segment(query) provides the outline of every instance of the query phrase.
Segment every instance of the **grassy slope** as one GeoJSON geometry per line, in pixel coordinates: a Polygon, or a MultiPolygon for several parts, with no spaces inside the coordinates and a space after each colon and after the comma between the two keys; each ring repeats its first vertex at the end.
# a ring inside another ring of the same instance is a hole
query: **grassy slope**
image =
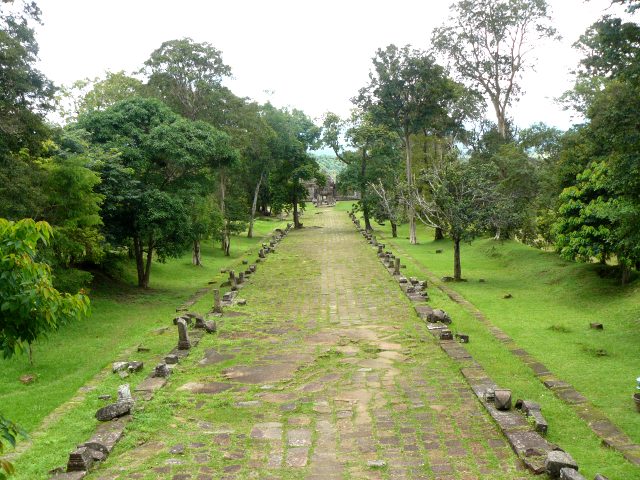
{"type": "MultiPolygon", "coordinates": [[[[492,323],[501,328],[561,378],[571,383],[605,413],[636,442],[640,442],[640,417],[631,400],[636,378],[640,373],[637,357],[640,334],[640,285],[636,284],[622,288],[610,280],[603,280],[596,275],[592,266],[567,262],[552,253],[547,253],[513,242],[498,243],[487,238],[463,246],[462,257],[463,275],[469,282],[450,285],[482,310],[492,323]],[[589,330],[588,325],[598,320],[605,324],[605,331],[589,330]],[[610,355],[603,357],[594,355],[596,349],[605,349],[610,355]],[[512,293],[513,299],[503,299],[504,293],[512,293]],[[487,283],[478,283],[479,278],[485,278],[487,283]]],[[[640,478],[640,471],[612,450],[600,446],[600,441],[570,407],[559,400],[534,377],[530,369],[490,335],[486,328],[440,291],[431,288],[431,304],[447,309],[454,319],[453,330],[470,334],[471,342],[468,347],[473,357],[481,363],[498,384],[511,388],[517,398],[527,398],[540,402],[550,425],[549,440],[569,450],[589,478],[599,471],[613,479],[640,478]]],[[[422,265],[441,276],[453,274],[452,246],[450,241],[432,242],[433,233],[422,227],[418,232],[419,245],[409,245],[407,226],[400,227],[398,239],[390,239],[390,226],[376,226],[378,238],[383,238],[399,257],[403,250],[417,261],[408,263],[406,274],[425,278],[420,269],[422,265]],[[443,254],[436,254],[435,249],[443,249],[443,254]]],[[[337,207],[346,211],[352,204],[344,202],[337,207]]]]}
{"type": "MultiPolygon", "coordinates": [[[[35,366],[29,366],[26,356],[0,361],[0,403],[3,413],[23,427],[28,432],[33,431],[50,412],[73,397],[79,389],[113,361],[120,359],[138,359],[146,362],[145,371],[174,346],[176,339],[172,329],[167,335],[153,333],[161,327],[166,327],[178,306],[197,290],[212,280],[222,281],[221,267],[237,261],[252,252],[254,257],[261,238],[284,223],[273,220],[257,220],[254,230],[254,238],[236,237],[232,240],[232,257],[224,257],[218,248],[203,244],[203,268],[192,267],[190,252],[165,264],[154,263],[151,276],[151,289],[142,291],[128,284],[110,285],[103,284],[92,292],[92,316],[87,320],[65,326],[45,340],[34,346],[35,366]],[[18,379],[25,373],[37,374],[37,381],[30,385],[22,385],[18,379]],[[129,350],[134,351],[139,343],[150,347],[152,352],[125,354],[129,350]]],[[[100,393],[113,393],[121,381],[116,375],[108,375],[105,381],[99,383],[96,390],[73,409],[73,415],[64,415],[48,429],[45,438],[36,440],[33,447],[18,460],[16,466],[26,477],[43,471],[43,465],[53,467],[60,463],[60,458],[76,444],[86,439],[95,426],[94,413],[104,403],[96,400],[100,393]]],[[[126,380],[134,386],[145,376],[139,373],[126,380]]],[[[133,278],[133,270],[126,272],[133,278]]]]}

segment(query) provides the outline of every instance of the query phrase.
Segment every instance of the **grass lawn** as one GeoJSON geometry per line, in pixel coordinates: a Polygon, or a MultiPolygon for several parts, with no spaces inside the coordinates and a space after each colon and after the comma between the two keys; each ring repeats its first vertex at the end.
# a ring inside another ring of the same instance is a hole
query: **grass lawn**
{"type": "MultiPolygon", "coordinates": [[[[564,261],[554,253],[544,252],[512,241],[498,242],[488,239],[480,239],[462,246],[462,273],[467,282],[447,284],[477,306],[494,325],[498,326],[560,378],[570,383],[604,413],[636,443],[640,443],[640,416],[631,399],[640,371],[639,351],[640,339],[640,280],[622,288],[615,280],[599,278],[595,266],[564,261]],[[604,331],[589,329],[589,322],[604,323],[604,331]],[[503,299],[508,292],[513,298],[503,299]],[[598,355],[602,349],[607,355],[598,355]]],[[[534,376],[532,371],[489,333],[486,327],[436,288],[430,288],[431,305],[446,309],[454,320],[452,330],[470,334],[469,351],[497,383],[513,390],[516,397],[539,401],[550,424],[548,438],[569,451],[576,459],[588,478],[600,472],[612,478],[640,478],[640,471],[615,452],[600,445],[600,441],[570,407],[563,403],[534,376]]],[[[418,245],[409,245],[407,225],[400,226],[397,239],[391,239],[390,226],[374,225],[378,239],[386,243],[407,266],[406,274],[424,278],[424,267],[440,276],[453,275],[453,245],[449,240],[434,242],[432,231],[423,227],[418,228],[418,245]]],[[[337,208],[347,211],[352,203],[343,201],[337,208]]]]}
{"type": "MultiPolygon", "coordinates": [[[[192,265],[190,252],[165,264],[153,263],[150,289],[143,291],[134,286],[135,267],[130,264],[125,272],[126,281],[121,283],[106,281],[97,282],[90,295],[92,314],[87,320],[67,325],[45,339],[34,344],[34,365],[30,367],[26,355],[0,361],[0,407],[4,415],[17,423],[29,433],[39,430],[33,437],[33,446],[17,460],[16,466],[25,478],[37,478],[34,473],[43,471],[42,465],[50,465],[48,461],[61,451],[69,451],[78,443],[87,439],[96,424],[93,414],[104,402],[98,402],[96,393],[113,393],[122,381],[118,376],[105,373],[111,362],[122,359],[145,361],[145,372],[176,344],[177,338],[172,328],[165,336],[161,328],[170,324],[177,306],[210,281],[220,282],[225,275],[219,273],[221,267],[237,263],[246,256],[249,260],[256,256],[262,237],[286,223],[273,219],[258,219],[254,227],[254,239],[239,236],[232,238],[231,257],[224,257],[219,247],[212,246],[210,242],[203,245],[203,267],[197,268],[192,265]],[[36,374],[37,380],[29,385],[23,385],[18,379],[25,374],[36,374]],[[56,409],[60,409],[42,429],[38,428],[46,417],[56,409]],[[150,348],[150,352],[138,353],[137,348],[141,343],[150,348]],[[81,391],[96,387],[86,399],[81,391]]],[[[127,381],[134,387],[147,373],[133,374],[127,381]]]]}

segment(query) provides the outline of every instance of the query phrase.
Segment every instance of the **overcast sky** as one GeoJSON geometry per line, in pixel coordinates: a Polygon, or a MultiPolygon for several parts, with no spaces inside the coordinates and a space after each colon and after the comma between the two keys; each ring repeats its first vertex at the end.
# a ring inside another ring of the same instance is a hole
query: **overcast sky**
{"type": "MultiPolygon", "coordinates": [[[[263,102],[269,99],[277,106],[291,106],[301,109],[314,118],[329,110],[346,116],[351,108],[350,99],[367,82],[371,59],[377,48],[393,43],[399,46],[410,44],[417,48],[428,49],[432,28],[442,24],[448,15],[449,0],[326,0],[315,2],[300,0],[243,0],[212,1],[118,0],[102,1],[80,0],[38,0],[43,13],[44,26],[38,29],[40,52],[40,69],[58,85],[82,78],[100,76],[106,71],[136,71],[163,41],[185,37],[208,42],[223,52],[223,60],[232,68],[234,79],[226,83],[237,94],[263,102]]],[[[570,72],[580,58],[570,46],[587,27],[604,13],[612,13],[609,0],[550,0],[554,23],[564,40],[551,44],[539,45],[534,54],[538,59],[536,72],[526,72],[522,99],[512,108],[512,115],[521,127],[540,121],[565,129],[572,123],[569,114],[553,103],[553,99],[572,86],[570,72]]]]}

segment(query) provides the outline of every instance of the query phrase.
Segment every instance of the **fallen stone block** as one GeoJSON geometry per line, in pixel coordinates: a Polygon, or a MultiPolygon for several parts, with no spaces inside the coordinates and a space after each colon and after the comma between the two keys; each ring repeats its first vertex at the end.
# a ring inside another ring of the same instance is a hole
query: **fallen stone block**
{"type": "Polygon", "coordinates": [[[70,453],[68,462],[67,467],[67,472],[88,471],[91,467],[93,463],[93,458],[91,454],[91,450],[86,447],[80,447],[70,453]]]}
{"type": "Polygon", "coordinates": [[[545,462],[545,468],[550,477],[554,479],[560,478],[560,471],[565,468],[578,470],[578,466],[574,459],[566,452],[558,450],[555,450],[548,453],[545,462]]]}
{"type": "Polygon", "coordinates": [[[109,421],[122,416],[129,414],[133,405],[133,401],[123,401],[110,404],[98,410],[95,415],[96,419],[100,421],[109,421]]]}
{"type": "Polygon", "coordinates": [[[587,479],[576,470],[572,468],[562,468],[560,471],[560,480],[585,480],[587,479]]]}

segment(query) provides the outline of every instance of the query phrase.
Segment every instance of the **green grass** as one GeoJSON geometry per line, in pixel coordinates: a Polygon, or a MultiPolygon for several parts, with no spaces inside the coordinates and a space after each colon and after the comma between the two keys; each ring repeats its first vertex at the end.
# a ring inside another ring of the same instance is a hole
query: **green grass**
{"type": "MultiPolygon", "coordinates": [[[[479,239],[462,247],[462,270],[467,282],[448,284],[479,308],[491,322],[512,337],[516,343],[542,362],[557,376],[570,383],[604,413],[636,443],[640,443],[640,417],[631,399],[640,371],[638,355],[640,340],[640,281],[621,287],[615,280],[599,278],[596,266],[566,262],[553,253],[540,251],[513,241],[497,242],[491,239],[479,239]],[[604,331],[589,329],[589,322],[604,322],[604,331]],[[503,298],[506,293],[513,295],[510,299],[503,298]]],[[[600,445],[600,441],[570,407],[562,402],[536,378],[531,370],[491,335],[483,324],[437,289],[430,288],[431,304],[446,309],[454,319],[453,330],[471,335],[468,350],[498,384],[512,389],[517,397],[539,401],[550,424],[549,439],[571,452],[590,477],[599,471],[613,478],[640,478],[640,472],[620,455],[600,445]]],[[[453,249],[450,240],[434,242],[432,231],[423,227],[418,228],[418,245],[409,245],[407,225],[400,227],[397,240],[390,238],[390,226],[374,225],[379,240],[387,243],[389,248],[408,265],[405,274],[425,278],[424,267],[441,277],[453,275],[453,249]]],[[[346,211],[352,204],[344,202],[337,207],[346,211]]]]}
{"type": "MultiPolygon", "coordinates": [[[[159,328],[169,325],[177,307],[210,281],[221,282],[226,275],[220,273],[221,267],[237,263],[246,256],[251,259],[255,258],[262,237],[285,223],[272,219],[260,219],[255,223],[253,240],[241,235],[232,239],[231,257],[224,257],[219,247],[213,247],[210,242],[203,245],[203,267],[193,267],[190,252],[165,264],[153,263],[150,289],[142,291],[134,286],[134,265],[127,265],[124,272],[125,282],[119,282],[103,279],[96,283],[90,294],[92,313],[88,319],[63,326],[48,338],[34,343],[34,366],[29,365],[26,354],[7,360],[0,360],[0,407],[4,415],[17,423],[29,433],[36,431],[45,417],[76,395],[82,386],[97,388],[84,398],[75,398],[71,410],[61,413],[47,428],[44,437],[36,436],[33,446],[15,463],[24,478],[37,478],[36,472],[43,472],[43,465],[56,466],[50,462],[62,451],[67,451],[88,437],[95,426],[94,412],[103,404],[96,400],[96,393],[113,393],[122,379],[109,373],[105,378],[95,382],[90,381],[114,361],[122,359],[145,361],[145,372],[176,343],[173,330],[161,335],[159,328]],[[36,382],[24,386],[18,379],[25,374],[36,374],[36,382]],[[139,353],[135,350],[140,343],[152,349],[147,353],[139,353]]],[[[133,374],[127,380],[133,386],[147,374],[133,374]]],[[[207,302],[210,307],[213,299],[207,298],[198,303],[207,302]]]]}

